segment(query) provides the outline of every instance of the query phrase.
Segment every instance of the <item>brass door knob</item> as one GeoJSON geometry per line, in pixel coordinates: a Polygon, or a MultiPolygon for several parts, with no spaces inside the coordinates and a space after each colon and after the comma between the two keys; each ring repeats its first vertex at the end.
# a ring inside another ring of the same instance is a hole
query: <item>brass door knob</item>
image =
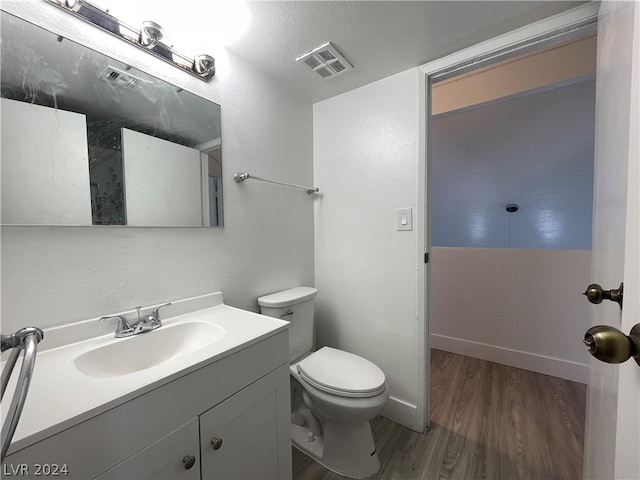
{"type": "Polygon", "coordinates": [[[195,456],[187,455],[182,459],[185,469],[191,469],[194,465],[196,461],[196,457],[195,456]]]}
{"type": "Polygon", "coordinates": [[[607,363],[622,363],[633,357],[640,366],[640,324],[636,324],[631,330],[630,335],[626,335],[618,329],[608,326],[594,326],[586,331],[583,342],[591,354],[596,358],[607,363]]]}
{"type": "Polygon", "coordinates": [[[590,284],[587,288],[583,293],[588,299],[591,303],[596,304],[600,304],[604,300],[610,300],[615,302],[619,304],[620,308],[622,308],[623,296],[623,283],[621,283],[618,289],[607,290],[603,290],[601,286],[597,284],[590,284]]]}

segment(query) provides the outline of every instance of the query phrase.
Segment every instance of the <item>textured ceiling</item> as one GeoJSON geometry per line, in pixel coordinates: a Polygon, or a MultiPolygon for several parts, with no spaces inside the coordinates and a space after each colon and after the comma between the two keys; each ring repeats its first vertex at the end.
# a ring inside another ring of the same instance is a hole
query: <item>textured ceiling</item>
{"type": "Polygon", "coordinates": [[[249,3],[251,17],[247,33],[226,48],[278,80],[285,87],[314,102],[328,98],[427,62],[509,31],[577,6],[583,2],[547,1],[515,2],[455,1],[293,1],[255,1],[249,3]],[[294,58],[325,42],[330,40],[354,66],[354,70],[337,77],[324,80],[296,63],[294,58]]]}

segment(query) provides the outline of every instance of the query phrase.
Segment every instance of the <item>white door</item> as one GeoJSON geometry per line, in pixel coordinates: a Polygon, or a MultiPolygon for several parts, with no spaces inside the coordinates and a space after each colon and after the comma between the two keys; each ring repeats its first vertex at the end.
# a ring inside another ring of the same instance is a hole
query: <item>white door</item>
{"type": "Polygon", "coordinates": [[[202,209],[202,176],[201,153],[195,149],[128,129],[122,127],[122,152],[127,225],[140,226],[184,226],[199,227],[203,226],[202,209]]]}
{"type": "Polygon", "coordinates": [[[289,387],[290,379],[288,365],[283,365],[277,369],[201,415],[200,420],[200,437],[202,480],[248,480],[261,479],[282,480],[291,479],[291,465],[289,387]]]}
{"type": "MultiPolygon", "coordinates": [[[[638,20],[640,8],[636,2],[602,2],[598,22],[598,57],[596,99],[596,134],[592,269],[590,282],[597,283],[606,289],[616,288],[624,280],[624,302],[622,311],[615,302],[604,302],[591,308],[591,325],[611,325],[628,334],[633,325],[640,322],[640,255],[639,225],[640,221],[640,183],[638,139],[639,87],[638,70],[640,54],[638,50],[639,35],[638,20]]],[[[632,359],[620,365],[606,364],[592,358],[588,391],[584,462],[584,477],[601,479],[618,478],[640,479],[640,368],[632,359]]]]}
{"type": "Polygon", "coordinates": [[[1,98],[2,117],[8,120],[1,123],[0,134],[0,155],[2,159],[1,192],[1,212],[2,224],[30,225],[92,225],[92,220],[86,115],[24,102],[1,98]]]}

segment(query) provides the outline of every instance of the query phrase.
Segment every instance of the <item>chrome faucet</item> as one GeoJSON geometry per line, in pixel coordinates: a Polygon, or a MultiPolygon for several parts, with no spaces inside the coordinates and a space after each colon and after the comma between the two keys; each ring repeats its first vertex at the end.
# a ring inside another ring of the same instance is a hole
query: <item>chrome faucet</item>
{"type": "Polygon", "coordinates": [[[150,331],[158,328],[162,326],[159,310],[164,307],[171,305],[173,303],[169,302],[158,306],[153,309],[151,314],[141,317],[140,312],[142,307],[136,307],[138,319],[133,325],[129,323],[125,317],[118,315],[101,317],[99,321],[114,319],[118,319],[118,324],[116,328],[115,337],[120,338],[127,337],[150,331]]]}
{"type": "Polygon", "coordinates": [[[151,314],[150,314],[141,318],[140,313],[141,307],[136,307],[137,312],[138,316],[138,320],[134,328],[134,334],[142,333],[158,328],[162,326],[159,310],[164,307],[171,305],[173,303],[169,302],[158,306],[153,309],[151,314]]]}
{"type": "Polygon", "coordinates": [[[113,319],[118,319],[118,324],[116,328],[115,337],[118,338],[127,337],[133,335],[133,328],[129,324],[125,317],[118,315],[114,316],[104,316],[98,319],[101,321],[113,319]]]}

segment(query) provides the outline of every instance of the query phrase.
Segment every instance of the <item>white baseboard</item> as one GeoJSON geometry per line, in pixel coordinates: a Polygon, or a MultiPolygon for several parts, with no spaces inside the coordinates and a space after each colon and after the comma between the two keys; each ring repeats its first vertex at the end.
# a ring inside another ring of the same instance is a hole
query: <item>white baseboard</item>
{"type": "Polygon", "coordinates": [[[425,425],[418,425],[417,420],[417,406],[391,396],[387,402],[381,413],[381,415],[391,420],[415,431],[422,433],[425,429],[425,425]]]}
{"type": "Polygon", "coordinates": [[[430,334],[430,347],[437,349],[485,360],[510,366],[586,384],[589,376],[588,365],[561,359],[480,343],[462,339],[435,334],[430,334]]]}

